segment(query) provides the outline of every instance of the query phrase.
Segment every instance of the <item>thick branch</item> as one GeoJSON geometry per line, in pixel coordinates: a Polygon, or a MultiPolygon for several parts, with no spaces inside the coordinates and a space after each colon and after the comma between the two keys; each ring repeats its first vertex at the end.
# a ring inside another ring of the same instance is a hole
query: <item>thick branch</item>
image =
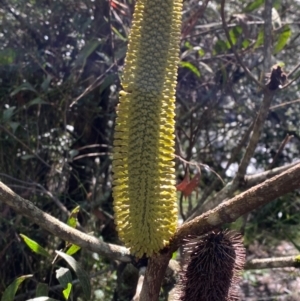
{"type": "Polygon", "coordinates": [[[221,204],[214,209],[205,213],[182,225],[178,230],[171,245],[171,249],[176,250],[183,239],[189,235],[201,235],[219,227],[224,224],[232,222],[241,216],[255,209],[264,205],[281,196],[300,188],[300,164],[297,165],[278,175],[256,186],[221,204]]]}
{"type": "Polygon", "coordinates": [[[39,209],[30,202],[22,198],[16,194],[9,188],[0,181],[0,201],[8,205],[21,215],[25,216],[45,230],[66,241],[70,242],[88,250],[94,252],[111,259],[119,260],[125,262],[129,262],[132,261],[127,248],[119,246],[105,243],[94,237],[83,233],[61,222],[55,218],[39,209]]]}
{"type": "Polygon", "coordinates": [[[244,268],[248,270],[253,269],[259,269],[276,268],[295,267],[299,268],[300,266],[300,255],[296,256],[292,256],[282,257],[272,258],[254,259],[247,262],[244,268]]]}
{"type": "Polygon", "coordinates": [[[161,284],[165,275],[165,272],[168,266],[169,261],[172,254],[169,249],[167,252],[159,254],[159,255],[151,257],[148,262],[147,270],[146,271],[142,289],[140,296],[140,301],[154,301],[158,300],[161,284]]]}
{"type": "Polygon", "coordinates": [[[250,188],[257,184],[261,183],[266,180],[282,173],[286,171],[292,167],[300,163],[299,161],[286,165],[280,167],[274,168],[270,170],[255,174],[251,175],[247,175],[245,178],[245,183],[243,186],[243,188],[250,188]]]}

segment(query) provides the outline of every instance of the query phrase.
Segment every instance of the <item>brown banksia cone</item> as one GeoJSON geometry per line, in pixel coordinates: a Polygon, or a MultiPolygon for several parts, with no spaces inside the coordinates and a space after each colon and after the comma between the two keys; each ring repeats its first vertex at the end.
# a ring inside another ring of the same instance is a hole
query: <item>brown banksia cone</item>
{"type": "Polygon", "coordinates": [[[212,232],[199,238],[189,238],[185,246],[184,251],[189,255],[181,276],[179,299],[181,301],[235,301],[239,300],[238,285],[244,267],[246,255],[242,240],[242,236],[235,231],[224,231],[212,232]]]}

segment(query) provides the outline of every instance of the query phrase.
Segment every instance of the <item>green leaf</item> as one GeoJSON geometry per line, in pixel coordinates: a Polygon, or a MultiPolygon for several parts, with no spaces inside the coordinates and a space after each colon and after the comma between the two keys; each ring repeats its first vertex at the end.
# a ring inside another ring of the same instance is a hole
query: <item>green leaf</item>
{"type": "Polygon", "coordinates": [[[36,297],[38,297],[47,296],[49,292],[49,288],[47,284],[45,283],[38,283],[36,290],[36,297]]]}
{"type": "Polygon", "coordinates": [[[10,120],[14,113],[14,111],[16,108],[17,107],[14,106],[10,107],[4,110],[2,116],[2,118],[3,122],[6,122],[10,120]]]}
{"type": "Polygon", "coordinates": [[[280,33],[276,44],[274,48],[274,54],[276,54],[280,52],[286,45],[292,33],[289,25],[286,25],[282,27],[281,33],[280,33]]]}
{"type": "Polygon", "coordinates": [[[33,105],[38,105],[45,104],[49,105],[49,103],[45,101],[41,98],[40,97],[36,97],[27,104],[27,107],[29,107],[33,105]]]}
{"type": "Polygon", "coordinates": [[[13,96],[17,94],[21,91],[31,91],[37,93],[37,92],[34,88],[29,82],[26,82],[24,83],[19,86],[14,90],[11,92],[10,96],[13,96]]]}
{"type": "Polygon", "coordinates": [[[80,206],[78,206],[74,208],[71,213],[67,221],[67,223],[70,227],[75,228],[77,223],[77,216],[80,210],[80,206]]]}
{"type": "Polygon", "coordinates": [[[20,125],[20,122],[8,122],[8,124],[11,128],[14,134],[15,134],[15,133],[17,129],[20,125]]]}
{"type": "Polygon", "coordinates": [[[99,88],[99,93],[102,93],[103,91],[114,83],[115,83],[116,79],[116,74],[110,74],[108,75],[107,75],[101,84],[99,88]]]}
{"type": "Polygon", "coordinates": [[[0,65],[8,65],[12,64],[17,56],[16,51],[14,49],[10,48],[5,48],[7,49],[0,50],[0,65]]]}
{"type": "Polygon", "coordinates": [[[67,301],[69,297],[71,292],[72,286],[71,282],[70,284],[69,282],[67,285],[67,288],[63,290],[63,296],[64,296],[67,301]]]}
{"type": "Polygon", "coordinates": [[[243,40],[242,44],[242,48],[244,49],[248,47],[250,45],[250,41],[248,40],[243,40]]]}
{"type": "Polygon", "coordinates": [[[33,277],[33,275],[24,275],[20,277],[19,277],[12,282],[5,290],[2,296],[1,301],[13,301],[16,293],[20,285],[25,279],[33,277]]]}
{"type": "Polygon", "coordinates": [[[256,0],[251,2],[246,6],[246,9],[245,7],[244,12],[251,12],[256,9],[260,7],[264,4],[265,1],[263,0],[256,0]]]}
{"type": "Polygon", "coordinates": [[[85,64],[85,63],[87,59],[97,48],[101,43],[101,41],[97,39],[93,39],[89,41],[88,41],[82,49],[78,55],[78,56],[74,64],[74,67],[77,67],[82,65],[85,64]]]}
{"type": "Polygon", "coordinates": [[[52,76],[48,74],[47,76],[41,85],[41,89],[45,92],[47,92],[52,79],[54,78],[52,76]]]}
{"type": "Polygon", "coordinates": [[[27,160],[34,158],[36,157],[33,155],[27,154],[22,156],[21,155],[21,159],[26,161],[27,160]]]}
{"type": "Polygon", "coordinates": [[[184,45],[187,49],[192,50],[193,49],[193,45],[188,41],[187,40],[184,44],[184,45]]]}
{"type": "Polygon", "coordinates": [[[56,270],[56,277],[60,284],[64,289],[67,288],[68,284],[72,282],[72,276],[70,270],[68,268],[64,268],[62,267],[56,270]]]}
{"type": "Polygon", "coordinates": [[[82,287],[84,295],[87,300],[89,300],[91,296],[91,288],[89,276],[77,261],[72,257],[62,252],[58,251],[55,252],[66,261],[74,271],[76,274],[82,287]]]}
{"type": "MultiPolygon", "coordinates": [[[[229,35],[233,45],[236,45],[238,37],[240,36],[242,32],[242,28],[239,26],[237,26],[235,27],[229,31],[229,35]]],[[[230,48],[230,43],[229,46],[230,48]]]]}
{"type": "Polygon", "coordinates": [[[201,47],[198,51],[198,53],[201,57],[205,55],[205,52],[201,47]]]}
{"type": "Polygon", "coordinates": [[[121,40],[125,42],[127,42],[127,38],[122,35],[117,29],[117,27],[116,29],[113,25],[112,28],[113,31],[120,39],[121,40]]]}
{"type": "Polygon", "coordinates": [[[34,252],[40,255],[47,257],[51,256],[50,255],[45,249],[36,242],[33,240],[29,238],[23,234],[20,234],[21,237],[24,241],[27,246],[34,252]]]}
{"type": "Polygon", "coordinates": [[[78,251],[82,248],[76,245],[72,244],[68,249],[66,252],[66,254],[71,255],[69,256],[73,255],[78,252],[78,251]]]}
{"type": "Polygon", "coordinates": [[[214,46],[214,54],[219,54],[226,51],[230,48],[229,42],[227,40],[227,44],[225,41],[221,40],[217,40],[216,44],[214,46]]]}
{"type": "Polygon", "coordinates": [[[67,301],[69,297],[71,292],[72,286],[72,276],[70,270],[62,267],[57,270],[56,271],[56,277],[60,284],[64,288],[63,293],[64,296],[67,301]]]}
{"type": "Polygon", "coordinates": [[[258,34],[258,36],[254,46],[254,50],[255,49],[263,44],[264,40],[264,33],[263,29],[261,29],[258,34]]]}
{"type": "Polygon", "coordinates": [[[198,77],[200,77],[200,72],[197,67],[192,64],[192,63],[184,61],[181,61],[180,64],[181,67],[187,68],[191,71],[198,77]]]}

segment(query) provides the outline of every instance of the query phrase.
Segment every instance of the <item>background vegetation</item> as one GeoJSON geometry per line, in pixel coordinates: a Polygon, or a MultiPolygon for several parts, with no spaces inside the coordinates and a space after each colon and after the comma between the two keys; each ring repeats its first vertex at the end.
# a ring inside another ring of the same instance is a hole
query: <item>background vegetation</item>
{"type": "MultiPolygon", "coordinates": [[[[36,1],[0,0],[0,179],[21,196],[34,202],[38,207],[63,221],[67,221],[71,211],[80,205],[78,220],[82,229],[107,242],[119,243],[114,227],[111,190],[111,156],[114,121],[121,75],[134,4],[131,0],[110,1],[100,0],[42,0],[36,1]]],[[[181,160],[176,160],[178,183],[182,181],[188,168],[191,175],[201,172],[199,188],[186,199],[178,192],[182,219],[187,218],[196,204],[204,201],[230,181],[235,174],[249,135],[249,128],[255,117],[262,99],[262,91],[247,76],[236,59],[222,27],[219,2],[186,0],[184,4],[183,21],[177,95],[177,124],[176,133],[177,155],[194,164],[190,165],[181,160]]],[[[0,204],[0,295],[15,278],[22,275],[33,274],[33,278],[24,282],[18,292],[20,301],[34,296],[38,281],[45,283],[51,288],[49,295],[62,300],[61,289],[57,289],[58,282],[51,260],[31,251],[18,234],[24,234],[40,244],[53,256],[54,251],[64,247],[64,242],[39,228],[4,205],[0,204]]],[[[299,161],[300,135],[300,103],[299,89],[300,81],[296,80],[289,88],[277,93],[264,126],[263,133],[247,171],[248,175],[299,161]],[[283,140],[287,140],[282,150],[278,151],[283,140]]],[[[244,232],[249,254],[253,253],[253,245],[263,244],[268,251],[286,241],[299,250],[300,197],[298,191],[279,199],[232,225],[244,232]]],[[[226,1],[226,18],[231,39],[243,62],[260,81],[265,82],[263,48],[264,0],[245,1],[226,1]]],[[[137,275],[127,270],[136,268],[107,260],[83,250],[74,256],[92,276],[91,281],[94,300],[131,300],[135,291],[131,284],[137,282],[137,275]]],[[[299,64],[300,41],[299,18],[300,2],[296,0],[273,1],[272,36],[272,64],[280,63],[288,74],[299,64]]],[[[75,286],[72,298],[79,301],[82,296],[80,286],[75,286]]],[[[287,292],[285,300],[296,300],[287,292]]],[[[292,78],[299,76],[297,70],[292,78]]],[[[246,273],[246,282],[251,278],[246,273]]],[[[272,291],[269,298],[275,298],[272,291]]],[[[166,290],[172,288],[166,284],[166,290]]]]}

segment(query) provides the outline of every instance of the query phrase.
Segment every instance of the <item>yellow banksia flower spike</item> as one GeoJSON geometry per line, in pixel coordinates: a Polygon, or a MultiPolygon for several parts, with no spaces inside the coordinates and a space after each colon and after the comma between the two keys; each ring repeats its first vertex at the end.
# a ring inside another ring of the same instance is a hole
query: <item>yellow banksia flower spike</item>
{"type": "Polygon", "coordinates": [[[120,102],[118,107],[114,139],[113,162],[113,189],[115,220],[119,236],[132,253],[139,257],[145,255],[150,256],[164,247],[176,230],[177,222],[177,207],[174,164],[175,95],[181,23],[182,5],[181,0],[138,0],[135,8],[122,81],[123,91],[120,92],[120,102]]]}

